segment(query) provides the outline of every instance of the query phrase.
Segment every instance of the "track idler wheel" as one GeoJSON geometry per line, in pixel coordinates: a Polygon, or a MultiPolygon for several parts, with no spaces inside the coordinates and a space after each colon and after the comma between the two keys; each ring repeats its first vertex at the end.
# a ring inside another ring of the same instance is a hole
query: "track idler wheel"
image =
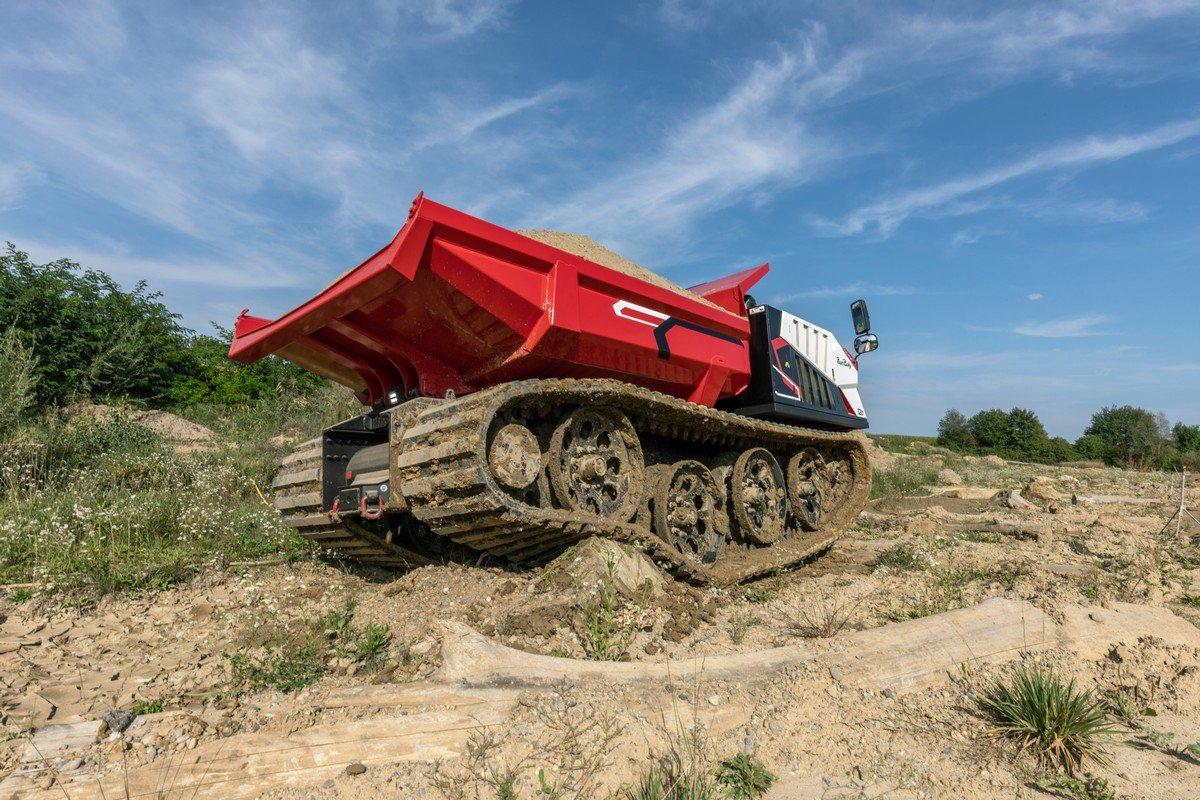
{"type": "Polygon", "coordinates": [[[734,464],[731,476],[731,505],[738,532],[745,538],[762,545],[772,544],[785,534],[788,508],[788,500],[783,471],[775,457],[764,448],[756,447],[741,453],[734,464]]]}
{"type": "Polygon", "coordinates": [[[713,475],[702,463],[692,460],[683,460],[658,471],[653,485],[651,522],[655,533],[686,557],[704,563],[714,562],[726,540],[718,528],[717,519],[722,512],[718,506],[719,491],[713,475]]]}
{"type": "Polygon", "coordinates": [[[511,422],[500,427],[493,436],[488,452],[488,462],[492,473],[500,483],[512,490],[522,490],[528,488],[537,480],[542,465],[540,448],[536,435],[521,423],[511,422]]]}
{"type": "Polygon", "coordinates": [[[553,494],[560,504],[567,509],[588,512],[621,522],[628,521],[634,514],[641,498],[644,479],[644,462],[641,446],[633,426],[623,413],[612,408],[584,407],[569,413],[555,429],[551,439],[549,458],[549,470],[553,494]]]}
{"type": "Polygon", "coordinates": [[[827,466],[824,458],[815,448],[804,448],[788,461],[787,474],[787,485],[790,504],[799,525],[805,530],[814,531],[819,529],[823,520],[823,509],[827,492],[827,466]]]}

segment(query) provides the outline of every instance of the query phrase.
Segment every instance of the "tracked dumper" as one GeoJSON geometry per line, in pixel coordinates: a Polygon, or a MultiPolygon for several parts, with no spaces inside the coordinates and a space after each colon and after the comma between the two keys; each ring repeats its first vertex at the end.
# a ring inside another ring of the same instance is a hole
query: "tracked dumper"
{"type": "MultiPolygon", "coordinates": [[[[274,354],[352,388],[370,412],[333,426],[286,457],[272,486],[274,504],[300,535],[363,563],[398,569],[481,553],[515,564],[540,564],[581,538],[603,536],[636,545],[687,580],[729,584],[797,563],[826,549],[861,510],[870,492],[870,469],[858,429],[867,427],[857,388],[858,361],[829,332],[773,307],[757,304],[746,291],[768,271],[767,264],[686,290],[596,249],[586,258],[417,196],[405,225],[390,244],[306,303],[274,321],[242,314],[237,321],[229,357],[247,364],[274,354]]],[[[857,355],[876,346],[862,301],[854,304],[857,355]]]]}

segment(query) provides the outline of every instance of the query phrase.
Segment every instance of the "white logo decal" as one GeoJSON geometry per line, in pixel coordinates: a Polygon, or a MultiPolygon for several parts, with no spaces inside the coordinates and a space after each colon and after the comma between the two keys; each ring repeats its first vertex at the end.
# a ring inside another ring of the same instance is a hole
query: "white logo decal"
{"type": "Polygon", "coordinates": [[[613,304],[614,313],[618,316],[626,319],[653,327],[657,327],[662,322],[668,319],[669,315],[631,303],[625,300],[620,300],[613,304]]]}

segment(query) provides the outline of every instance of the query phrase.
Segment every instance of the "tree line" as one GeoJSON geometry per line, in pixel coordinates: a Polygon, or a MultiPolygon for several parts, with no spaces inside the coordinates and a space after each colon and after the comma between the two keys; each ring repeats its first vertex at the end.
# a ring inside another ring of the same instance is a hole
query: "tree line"
{"type": "Polygon", "coordinates": [[[11,424],[27,410],[64,405],[81,399],[116,398],[155,407],[175,407],[206,403],[229,405],[250,401],[273,391],[309,392],[325,380],[273,356],[248,366],[227,360],[229,332],[218,327],[215,335],[197,333],[181,325],[179,316],[163,304],[159,293],[149,291],[144,280],[126,292],[104,271],[88,269],[66,258],[40,265],[10,243],[0,257],[0,412],[11,424]]]}
{"type": "Polygon", "coordinates": [[[1057,463],[1079,460],[1099,460],[1110,465],[1146,469],[1165,469],[1183,467],[1193,470],[1200,469],[1200,426],[1178,422],[1172,427],[1164,414],[1127,405],[1106,407],[1096,412],[1082,435],[1072,443],[1061,437],[1049,437],[1036,414],[1028,409],[1014,408],[1007,412],[997,409],[981,411],[969,418],[956,409],[949,409],[938,423],[938,443],[955,450],[980,454],[996,454],[1007,458],[1047,463],[1057,463]]]}

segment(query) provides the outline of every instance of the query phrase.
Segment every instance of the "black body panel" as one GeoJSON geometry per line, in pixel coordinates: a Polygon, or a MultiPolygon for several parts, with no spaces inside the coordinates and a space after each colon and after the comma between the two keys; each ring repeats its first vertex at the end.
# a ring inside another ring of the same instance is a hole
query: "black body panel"
{"type": "Polygon", "coordinates": [[[775,341],[781,336],[782,318],[780,310],[769,306],[756,306],[749,315],[751,334],[749,352],[751,367],[750,384],[743,393],[718,404],[719,408],[752,417],[831,429],[862,429],[868,426],[867,418],[848,414],[840,389],[819,369],[788,343],[775,341]]]}

